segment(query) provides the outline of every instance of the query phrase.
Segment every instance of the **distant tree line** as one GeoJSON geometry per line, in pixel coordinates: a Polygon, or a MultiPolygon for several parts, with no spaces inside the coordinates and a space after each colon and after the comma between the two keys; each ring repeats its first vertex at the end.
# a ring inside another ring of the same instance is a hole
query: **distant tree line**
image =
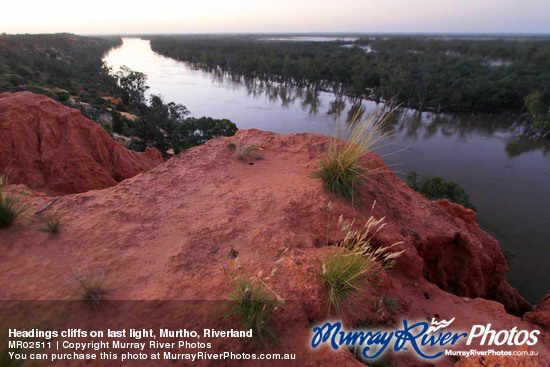
{"type": "Polygon", "coordinates": [[[201,67],[212,69],[217,68],[235,75],[316,88],[330,88],[350,96],[370,99],[376,101],[391,101],[406,107],[441,112],[498,113],[508,112],[517,113],[525,112],[525,99],[534,92],[546,109],[546,119],[550,102],[550,39],[459,39],[396,37],[383,37],[363,38],[349,44],[342,41],[319,42],[267,41],[251,37],[173,36],[151,37],[151,48],[160,54],[180,60],[191,62],[201,67]]]}
{"type": "Polygon", "coordinates": [[[91,37],[81,37],[66,33],[49,35],[0,35],[0,42],[4,41],[7,47],[0,47],[0,91],[8,91],[29,90],[47,94],[54,98],[57,94],[52,94],[51,90],[56,88],[65,89],[74,95],[78,95],[83,101],[89,102],[100,96],[101,92],[113,94],[119,90],[116,81],[109,73],[101,58],[110,49],[122,44],[120,37],[97,38],[91,37]]]}
{"type": "Polygon", "coordinates": [[[47,95],[74,108],[79,108],[86,117],[96,120],[100,115],[108,117],[109,121],[101,124],[111,134],[115,132],[132,138],[129,148],[142,151],[148,146],[156,146],[162,153],[172,148],[175,153],[219,136],[232,135],[237,131],[236,125],[228,120],[217,120],[205,117],[199,118],[186,117],[189,113],[185,106],[171,102],[166,104],[159,96],[151,96],[148,100],[145,94],[148,88],[145,74],[123,67],[116,75],[106,66],[102,59],[107,51],[122,44],[121,37],[83,37],[65,33],[44,35],[0,35],[0,93],[6,91],[13,92],[25,90],[47,95]],[[129,112],[138,117],[134,121],[126,117],[120,112],[129,112]],[[115,103],[103,97],[121,98],[123,102],[115,103]],[[72,97],[74,101],[68,101],[72,97]]]}

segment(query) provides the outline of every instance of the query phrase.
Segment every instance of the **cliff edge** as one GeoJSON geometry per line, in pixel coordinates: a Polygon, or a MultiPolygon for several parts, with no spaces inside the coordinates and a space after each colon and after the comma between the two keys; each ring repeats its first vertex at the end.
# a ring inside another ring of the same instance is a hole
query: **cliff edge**
{"type": "MultiPolygon", "coordinates": [[[[124,303],[108,304],[99,314],[81,310],[63,325],[72,327],[85,318],[86,326],[114,328],[123,321],[135,328],[149,321],[156,327],[201,328],[220,315],[220,302],[229,298],[231,280],[240,275],[255,275],[286,302],[276,309],[275,322],[283,347],[295,350],[298,358],[287,365],[360,365],[345,347],[336,352],[327,348],[311,350],[311,324],[327,319],[326,291],[316,278],[322,270],[321,263],[332,244],[344,236],[338,225],[339,216],[360,226],[370,215],[384,219],[385,227],[374,235],[374,246],[386,246],[400,241],[396,249],[404,251],[392,269],[366,290],[360,319],[375,325],[397,325],[405,318],[413,320],[456,320],[453,325],[464,330],[475,324],[492,324],[493,328],[531,330],[547,324],[547,305],[535,309],[525,321],[518,316],[532,308],[505,279],[507,266],[497,241],[477,226],[474,212],[445,201],[432,202],[412,190],[389,170],[375,153],[369,153],[362,164],[371,173],[361,200],[364,205],[355,207],[324,192],[320,181],[312,177],[321,155],[328,147],[331,138],[317,134],[280,135],[256,130],[244,130],[232,137],[216,139],[183,152],[164,163],[109,188],[64,196],[42,213],[62,217],[64,227],[58,235],[36,232],[38,218],[20,219],[2,232],[3,275],[0,279],[0,299],[70,299],[75,296],[59,285],[60,278],[70,276],[75,269],[104,269],[109,300],[172,300],[136,311],[124,303]],[[259,147],[256,158],[238,159],[230,145],[240,147],[251,145],[259,147]]],[[[17,197],[32,212],[50,204],[53,197],[14,186],[17,197]]],[[[391,358],[401,366],[426,365],[422,361],[403,353],[391,358]]],[[[240,349],[239,340],[229,340],[214,345],[212,352],[240,349]]],[[[537,345],[542,365],[550,361],[548,345],[545,341],[537,345]]],[[[454,364],[458,358],[444,357],[433,364],[447,366],[454,364]]],[[[66,110],[67,119],[55,123],[62,124],[79,114],[66,110]]],[[[545,340],[548,330],[542,329],[545,340]]],[[[278,365],[273,360],[266,365],[278,365]]]]}
{"type": "Polygon", "coordinates": [[[115,142],[102,127],[81,115],[80,111],[65,106],[45,96],[28,92],[6,93],[0,94],[0,166],[0,172],[8,170],[13,182],[26,184],[30,187],[52,193],[76,193],[113,186],[119,182],[151,168],[163,162],[160,152],[153,148],[141,153],[128,150],[119,142],[115,142]]]}

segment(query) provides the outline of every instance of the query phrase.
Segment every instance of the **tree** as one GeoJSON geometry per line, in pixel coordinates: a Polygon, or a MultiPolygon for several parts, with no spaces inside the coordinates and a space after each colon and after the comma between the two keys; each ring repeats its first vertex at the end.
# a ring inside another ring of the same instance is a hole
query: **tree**
{"type": "Polygon", "coordinates": [[[123,97],[127,103],[141,109],[145,106],[145,93],[149,87],[146,83],[148,77],[144,73],[133,71],[128,66],[123,65],[117,73],[116,76],[119,85],[123,90],[125,94],[123,97]]]}
{"type": "Polygon", "coordinates": [[[525,97],[524,101],[527,111],[532,118],[537,122],[543,121],[547,119],[548,117],[549,106],[547,102],[546,104],[540,91],[535,92],[531,93],[525,97]]]}
{"type": "Polygon", "coordinates": [[[227,119],[214,119],[210,117],[202,117],[198,119],[194,118],[187,118],[183,123],[179,124],[172,134],[171,139],[172,144],[176,153],[183,149],[202,144],[209,140],[224,136],[232,136],[237,132],[237,128],[234,123],[227,119]]]}

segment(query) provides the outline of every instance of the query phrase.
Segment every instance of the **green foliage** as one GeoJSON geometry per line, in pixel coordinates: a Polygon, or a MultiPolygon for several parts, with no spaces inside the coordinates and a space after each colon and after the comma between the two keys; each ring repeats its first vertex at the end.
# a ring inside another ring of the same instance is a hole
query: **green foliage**
{"type": "Polygon", "coordinates": [[[110,124],[106,123],[101,123],[101,127],[112,137],[113,136],[112,133],[113,133],[112,126],[110,124]]]}
{"type": "Polygon", "coordinates": [[[353,97],[363,97],[378,101],[394,101],[402,106],[441,112],[486,112],[490,113],[510,111],[519,113],[523,109],[523,97],[536,90],[542,91],[547,100],[550,96],[550,91],[546,86],[550,84],[550,40],[539,38],[507,39],[412,37],[380,37],[376,36],[360,39],[350,45],[343,42],[311,42],[265,41],[252,36],[161,36],[152,38],[151,46],[154,51],[166,56],[194,63],[199,67],[210,70],[221,70],[235,76],[313,87],[331,87],[353,97]]]}
{"type": "Polygon", "coordinates": [[[362,290],[365,285],[364,282],[370,278],[369,272],[370,266],[366,259],[363,258],[361,252],[350,252],[340,249],[329,251],[322,265],[322,271],[320,277],[327,292],[327,300],[328,306],[331,311],[335,312],[338,317],[343,318],[349,317],[347,313],[352,312],[356,312],[359,305],[358,299],[362,290]]]}
{"type": "Polygon", "coordinates": [[[420,193],[428,199],[433,200],[445,199],[463,206],[470,209],[476,210],[474,205],[470,203],[468,194],[456,183],[454,181],[446,180],[439,176],[431,176],[423,178],[419,181],[419,176],[413,169],[407,173],[406,180],[407,183],[411,188],[420,193]]]}
{"type": "Polygon", "coordinates": [[[0,229],[5,228],[9,226],[20,216],[24,213],[25,209],[18,201],[14,196],[13,192],[9,191],[7,187],[8,179],[6,174],[2,174],[0,177],[0,229]]]}
{"type": "MultiPolygon", "coordinates": [[[[162,152],[167,151],[171,146],[176,154],[190,147],[202,144],[209,140],[224,136],[233,136],[237,130],[237,126],[228,119],[214,119],[209,117],[195,118],[185,118],[190,113],[185,106],[173,102],[165,103],[160,96],[152,95],[149,104],[143,104],[140,109],[140,117],[134,121],[128,124],[129,133],[139,138],[139,142],[133,141],[128,148],[142,152],[148,146],[154,146],[162,152]]],[[[119,120],[119,115],[116,111],[112,111],[113,121],[113,131],[125,131],[123,124],[119,120]]]]}
{"type": "Polygon", "coordinates": [[[70,94],[68,92],[64,91],[61,91],[57,93],[57,99],[62,102],[66,101],[70,98],[70,94]]]}
{"type": "Polygon", "coordinates": [[[41,231],[46,232],[53,234],[57,234],[60,231],[63,226],[61,222],[61,218],[57,217],[49,217],[44,220],[44,226],[38,229],[41,231]]]}
{"type": "Polygon", "coordinates": [[[112,131],[120,134],[123,133],[123,132],[126,127],[126,125],[124,119],[120,113],[113,109],[110,113],[111,113],[112,123],[111,125],[112,131]]]}
{"type": "Polygon", "coordinates": [[[15,75],[11,75],[8,77],[8,81],[9,81],[11,85],[15,86],[19,86],[19,85],[24,83],[24,82],[23,78],[21,78],[15,75]]]}
{"type": "Polygon", "coordinates": [[[146,147],[142,142],[141,140],[137,139],[132,139],[127,147],[128,149],[133,150],[139,152],[144,152],[146,147]]]}
{"type": "Polygon", "coordinates": [[[123,102],[120,101],[116,104],[115,109],[118,111],[125,112],[127,111],[125,106],[123,102]]]}
{"type": "Polygon", "coordinates": [[[380,114],[377,111],[368,118],[363,120],[354,120],[348,127],[344,135],[342,126],[338,133],[338,138],[332,141],[325,156],[320,160],[320,170],[314,172],[314,177],[321,179],[324,183],[324,189],[353,204],[359,197],[359,189],[369,172],[365,168],[361,166],[363,158],[372,147],[379,143],[388,136],[388,132],[384,130],[383,125],[390,113],[380,114]],[[342,137],[347,137],[348,141],[344,142],[342,137]]]}
{"type": "Polygon", "coordinates": [[[144,73],[131,70],[128,66],[122,65],[116,75],[116,77],[119,85],[125,93],[125,98],[128,102],[128,103],[138,108],[142,108],[146,102],[145,93],[149,88],[146,83],[147,81],[147,77],[144,73]]]}
{"type": "Polygon", "coordinates": [[[202,144],[209,140],[225,136],[232,136],[236,133],[237,129],[236,125],[228,119],[214,119],[210,117],[202,117],[198,119],[192,117],[186,119],[174,129],[172,136],[181,149],[185,149],[202,144]]]}
{"type": "Polygon", "coordinates": [[[550,131],[550,98],[545,98],[543,94],[539,91],[531,93],[525,97],[525,106],[529,115],[534,122],[531,126],[531,129],[534,130],[534,135],[539,135],[545,137],[549,135],[550,131]]]}
{"type": "Polygon", "coordinates": [[[525,97],[525,106],[530,116],[535,120],[543,120],[548,119],[549,106],[548,102],[544,101],[543,94],[539,91],[531,93],[525,97]]]}
{"type": "MultiPolygon", "coordinates": [[[[121,90],[117,85],[116,79],[111,75],[102,60],[103,55],[111,48],[122,43],[120,37],[103,38],[83,37],[62,33],[64,34],[12,35],[0,35],[9,47],[3,47],[0,53],[0,67],[9,77],[0,79],[0,91],[12,91],[26,90],[51,95],[61,101],[69,98],[63,91],[58,95],[46,92],[56,88],[70,91],[71,95],[76,95],[78,90],[95,91],[99,90],[112,95],[121,94],[121,90]]],[[[89,102],[87,98],[82,95],[81,100],[89,102]]]]}
{"type": "Polygon", "coordinates": [[[340,318],[353,321],[364,305],[362,303],[362,293],[368,281],[377,278],[381,272],[392,266],[394,261],[402,252],[392,252],[391,250],[397,243],[387,247],[382,247],[375,249],[371,246],[372,236],[383,227],[383,218],[376,220],[371,216],[362,228],[357,230],[352,229],[353,224],[345,223],[340,216],[339,222],[346,233],[345,239],[335,245],[339,248],[330,249],[322,264],[322,268],[318,278],[323,284],[327,292],[327,304],[329,311],[334,313],[340,318]]]}
{"type": "Polygon", "coordinates": [[[276,342],[278,337],[273,326],[273,313],[278,301],[276,297],[270,292],[259,278],[253,278],[242,276],[235,279],[232,285],[232,289],[227,304],[225,318],[232,319],[240,324],[244,330],[252,330],[254,341],[258,347],[265,346],[270,342],[276,342]]]}

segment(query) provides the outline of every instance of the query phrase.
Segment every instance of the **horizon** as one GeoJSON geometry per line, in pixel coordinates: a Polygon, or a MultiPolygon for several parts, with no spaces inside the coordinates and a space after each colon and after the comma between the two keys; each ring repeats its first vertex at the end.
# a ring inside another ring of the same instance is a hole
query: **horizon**
{"type": "Polygon", "coordinates": [[[418,0],[413,3],[405,0],[372,1],[342,0],[336,4],[328,0],[307,0],[297,1],[287,0],[256,2],[251,0],[236,0],[229,3],[223,0],[210,0],[197,3],[185,2],[174,4],[167,0],[158,0],[153,4],[144,1],[126,2],[112,2],[105,0],[98,0],[90,7],[84,8],[56,0],[47,2],[31,0],[26,2],[12,2],[3,5],[3,10],[0,14],[0,33],[15,34],[42,34],[71,33],[81,35],[227,34],[399,34],[434,34],[543,35],[550,34],[550,23],[546,20],[550,11],[550,2],[543,0],[527,0],[521,3],[511,0],[493,0],[482,2],[471,0],[456,2],[429,0],[418,0]]]}
{"type": "Polygon", "coordinates": [[[384,36],[391,37],[427,37],[478,38],[550,38],[550,32],[530,33],[515,33],[497,32],[489,33],[445,32],[342,32],[330,32],[322,31],[316,32],[312,31],[308,32],[218,32],[212,33],[202,32],[184,32],[176,33],[172,32],[158,33],[145,33],[141,32],[131,33],[76,33],[64,31],[58,32],[47,32],[31,33],[27,32],[21,33],[0,33],[1,36],[40,35],[60,35],[64,34],[85,37],[110,37],[133,38],[156,36],[267,36],[292,37],[327,37],[331,38],[342,37],[380,37],[384,36]]]}

